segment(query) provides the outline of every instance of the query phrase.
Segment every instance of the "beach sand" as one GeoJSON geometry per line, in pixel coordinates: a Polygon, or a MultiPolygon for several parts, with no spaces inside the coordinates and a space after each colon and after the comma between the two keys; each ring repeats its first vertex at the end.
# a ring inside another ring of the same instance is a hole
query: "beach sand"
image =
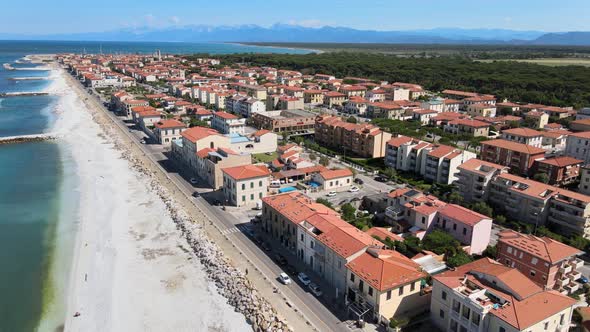
{"type": "Polygon", "coordinates": [[[163,201],[149,186],[149,178],[133,169],[113,140],[93,119],[92,114],[67,83],[63,73],[57,76],[49,92],[61,95],[57,108],[58,119],[53,132],[60,136],[74,158],[79,179],[79,221],[67,294],[65,331],[242,331],[251,329],[241,314],[237,313],[217,291],[215,285],[208,279],[201,264],[174,223],[163,201]],[[76,312],[81,314],[74,318],[76,312]]]}

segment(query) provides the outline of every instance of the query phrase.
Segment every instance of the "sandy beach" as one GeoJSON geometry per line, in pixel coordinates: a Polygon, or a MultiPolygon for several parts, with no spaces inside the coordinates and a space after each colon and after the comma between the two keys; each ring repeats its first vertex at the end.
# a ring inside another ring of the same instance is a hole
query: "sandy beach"
{"type": "Polygon", "coordinates": [[[251,329],[243,315],[236,312],[218,292],[214,283],[207,278],[204,268],[173,221],[167,205],[153,190],[152,180],[132,166],[112,132],[106,132],[68,83],[64,73],[56,76],[49,92],[61,96],[56,109],[58,120],[53,131],[67,146],[74,158],[79,179],[79,208],[76,240],[67,293],[65,331],[242,331],[251,329]],[[74,318],[76,312],[81,314],[74,318]]]}

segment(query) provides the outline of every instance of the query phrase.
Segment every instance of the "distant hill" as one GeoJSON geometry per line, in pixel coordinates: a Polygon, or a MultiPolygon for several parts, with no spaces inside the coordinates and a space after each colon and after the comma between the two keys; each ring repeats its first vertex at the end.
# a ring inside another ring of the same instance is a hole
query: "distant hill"
{"type": "Polygon", "coordinates": [[[263,27],[256,25],[220,26],[196,25],[155,29],[146,27],[122,29],[114,31],[70,34],[36,35],[18,35],[0,34],[0,38],[7,39],[61,40],[105,41],[202,42],[299,42],[332,43],[393,43],[416,44],[511,44],[590,45],[590,32],[545,33],[538,31],[520,31],[504,29],[477,29],[443,28],[417,30],[393,31],[360,30],[344,27],[335,27],[327,26],[319,28],[314,28],[283,24],[276,24],[269,27],[263,27]]]}

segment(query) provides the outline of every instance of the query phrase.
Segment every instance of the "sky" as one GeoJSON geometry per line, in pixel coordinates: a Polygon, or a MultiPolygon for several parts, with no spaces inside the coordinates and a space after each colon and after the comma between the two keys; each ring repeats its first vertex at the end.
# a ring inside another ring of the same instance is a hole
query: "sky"
{"type": "Polygon", "coordinates": [[[184,0],[112,0],[90,1],[68,0],[27,0],[23,1],[7,1],[3,4],[0,22],[0,33],[23,34],[41,34],[98,32],[135,27],[145,27],[160,28],[164,27],[202,24],[209,25],[230,25],[253,24],[268,26],[278,23],[295,24],[311,27],[330,26],[342,26],[360,29],[381,30],[407,30],[445,27],[464,28],[499,28],[519,30],[535,30],[551,32],[564,31],[590,31],[590,0],[564,0],[560,1],[536,0],[372,0],[279,0],[226,0],[222,1],[184,0]]]}

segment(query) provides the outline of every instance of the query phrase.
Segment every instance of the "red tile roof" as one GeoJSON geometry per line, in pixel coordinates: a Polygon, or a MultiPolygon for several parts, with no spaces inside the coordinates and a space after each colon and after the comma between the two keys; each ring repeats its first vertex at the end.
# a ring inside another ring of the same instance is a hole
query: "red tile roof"
{"type": "Polygon", "coordinates": [[[444,217],[445,216],[449,218],[454,219],[462,223],[470,226],[474,226],[480,222],[491,218],[471,210],[458,205],[452,204],[448,204],[437,211],[444,217]]]}
{"type": "Polygon", "coordinates": [[[502,139],[497,139],[491,140],[481,142],[481,145],[486,145],[490,146],[497,147],[525,154],[534,155],[538,154],[545,153],[544,149],[539,148],[529,145],[506,140],[502,139]]]}
{"type": "Polygon", "coordinates": [[[585,131],[587,132],[582,132],[574,133],[570,134],[570,136],[580,138],[586,139],[590,139],[590,131],[585,131]]]}
{"type": "Polygon", "coordinates": [[[502,133],[504,133],[516,136],[525,137],[535,137],[542,136],[542,132],[533,129],[527,128],[515,128],[511,129],[507,129],[502,131],[502,133]]]}
{"type": "Polygon", "coordinates": [[[228,120],[226,119],[238,119],[238,117],[237,116],[226,112],[220,111],[214,113],[214,117],[215,116],[228,120]]]}
{"type": "Polygon", "coordinates": [[[222,169],[222,172],[226,174],[232,178],[237,181],[242,180],[270,176],[270,172],[266,166],[260,165],[244,165],[240,166],[225,168],[222,169]]]}
{"type": "Polygon", "coordinates": [[[567,245],[547,237],[537,237],[533,235],[523,234],[510,230],[506,230],[499,233],[499,242],[504,243],[520,250],[528,253],[542,260],[553,264],[583,253],[581,250],[567,245]]]}
{"type": "Polygon", "coordinates": [[[348,169],[338,169],[336,170],[330,170],[318,173],[325,180],[330,180],[338,178],[353,176],[352,170],[348,169]]]}
{"type": "Polygon", "coordinates": [[[380,227],[373,227],[365,231],[369,236],[375,237],[375,236],[384,241],[388,238],[392,241],[398,241],[403,242],[404,239],[400,236],[394,233],[393,233],[386,228],[380,227]]]}
{"type": "Polygon", "coordinates": [[[208,137],[212,135],[217,135],[221,136],[221,134],[216,130],[210,128],[200,127],[193,127],[184,131],[181,135],[185,138],[194,143],[195,142],[204,138],[208,137]]]}
{"type": "Polygon", "coordinates": [[[171,119],[167,120],[161,120],[154,124],[154,126],[160,129],[175,128],[185,128],[186,126],[185,124],[179,121],[171,119]]]}

